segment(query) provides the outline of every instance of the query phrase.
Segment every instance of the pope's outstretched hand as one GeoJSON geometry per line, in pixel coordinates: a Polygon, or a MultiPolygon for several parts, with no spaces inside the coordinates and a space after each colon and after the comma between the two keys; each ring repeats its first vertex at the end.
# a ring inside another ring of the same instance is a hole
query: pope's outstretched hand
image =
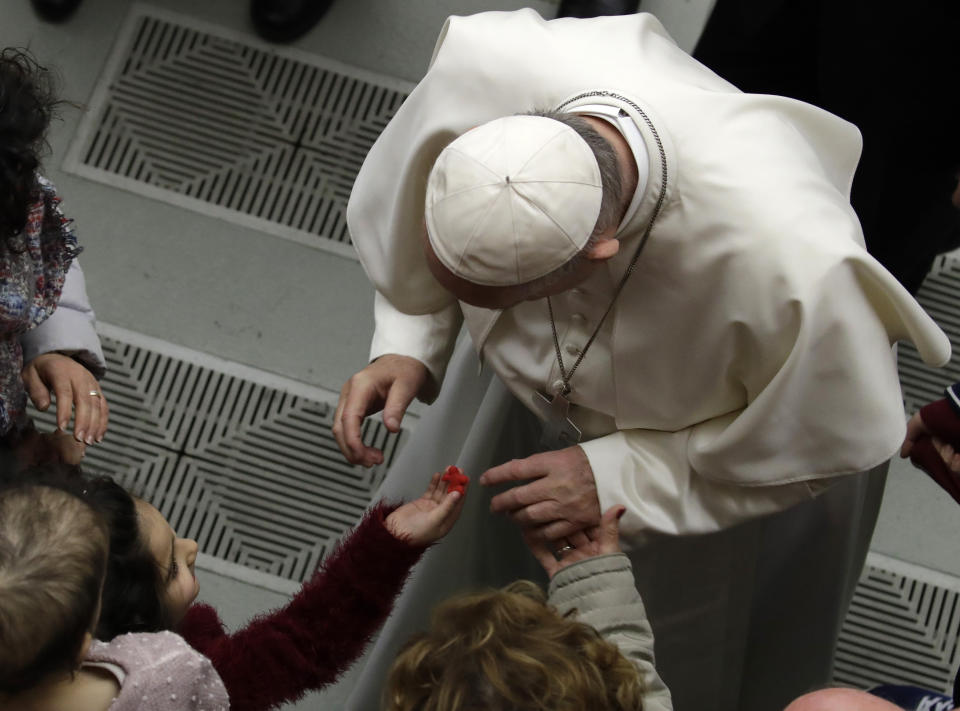
{"type": "Polygon", "coordinates": [[[379,358],[351,377],[342,388],[334,419],[333,433],[340,449],[349,463],[370,467],[383,462],[382,450],[365,445],[362,439],[362,422],[368,416],[382,409],[384,423],[389,431],[398,432],[407,408],[428,381],[428,371],[423,363],[411,357],[389,354],[379,358]]]}
{"type": "Polygon", "coordinates": [[[485,486],[532,480],[527,484],[512,488],[494,497],[491,502],[491,511],[506,513],[538,540],[554,541],[579,531],[597,526],[602,518],[593,472],[585,453],[578,445],[560,450],[538,454],[522,459],[514,460],[488,470],[480,478],[480,483],[485,486]]]}

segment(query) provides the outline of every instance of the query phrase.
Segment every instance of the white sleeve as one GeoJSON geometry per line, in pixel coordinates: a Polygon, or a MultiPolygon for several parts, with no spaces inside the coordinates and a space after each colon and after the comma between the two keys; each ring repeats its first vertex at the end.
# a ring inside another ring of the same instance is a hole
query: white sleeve
{"type": "Polygon", "coordinates": [[[106,366],[101,344],[95,328],[95,314],[90,304],[86,293],[84,276],[78,261],[74,258],[65,277],[60,299],[54,312],[37,327],[26,332],[21,338],[25,365],[41,354],[56,351],[66,353],[79,361],[99,379],[104,375],[106,366]]]}
{"type": "Polygon", "coordinates": [[[783,510],[801,502],[809,500],[829,486],[830,478],[759,486],[748,486],[716,481],[697,473],[690,465],[687,456],[690,430],[673,433],[644,430],[623,430],[581,444],[594,473],[601,511],[619,503],[628,507],[619,527],[624,539],[636,538],[650,532],[683,535],[713,532],[753,518],[783,510]]]}
{"type": "MultiPolygon", "coordinates": [[[[602,507],[621,503],[629,507],[621,526],[626,534],[655,531],[671,534],[705,533],[790,507],[816,496],[842,475],[868,470],[888,460],[899,449],[905,434],[905,419],[891,335],[898,336],[896,307],[920,309],[904,293],[899,285],[877,284],[874,277],[893,280],[876,265],[849,260],[823,270],[800,296],[786,301],[781,309],[766,310],[767,299],[754,312],[752,331],[740,335],[738,348],[726,357],[722,373],[743,388],[745,402],[726,412],[671,431],[633,426],[582,444],[593,470],[602,507]]],[[[929,330],[914,342],[926,340],[931,360],[942,361],[949,357],[949,341],[923,313],[903,321],[929,330]]],[[[772,289],[755,287],[759,293],[775,293],[772,289]]]]}
{"type": "Polygon", "coordinates": [[[442,384],[448,361],[452,353],[462,321],[462,314],[457,302],[453,301],[444,308],[436,312],[418,315],[405,314],[396,309],[383,294],[377,292],[375,296],[375,331],[371,347],[370,357],[371,361],[383,355],[394,354],[412,357],[424,363],[433,379],[433,387],[428,389],[429,397],[422,398],[428,402],[435,398],[442,384]]]}

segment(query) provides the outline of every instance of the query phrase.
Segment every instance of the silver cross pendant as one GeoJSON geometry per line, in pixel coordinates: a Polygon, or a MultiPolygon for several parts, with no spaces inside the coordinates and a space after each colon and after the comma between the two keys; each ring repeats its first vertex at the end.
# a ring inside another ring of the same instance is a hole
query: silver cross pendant
{"type": "Polygon", "coordinates": [[[555,450],[573,446],[579,442],[582,434],[580,429],[568,418],[570,403],[560,391],[552,398],[541,392],[535,391],[533,397],[533,407],[537,416],[543,421],[543,430],[539,445],[546,450],[555,450]]]}

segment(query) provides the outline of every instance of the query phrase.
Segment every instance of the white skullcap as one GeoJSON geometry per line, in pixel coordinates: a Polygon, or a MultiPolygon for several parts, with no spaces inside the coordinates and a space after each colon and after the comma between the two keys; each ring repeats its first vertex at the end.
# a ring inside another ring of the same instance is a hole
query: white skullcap
{"type": "Polygon", "coordinates": [[[593,151],[573,129],[553,119],[531,116],[512,116],[493,120],[461,135],[440,153],[429,177],[426,194],[425,215],[428,237],[439,260],[453,273],[473,283],[491,286],[509,286],[528,282],[558,269],[586,246],[599,216],[602,194],[600,172],[593,151]]]}

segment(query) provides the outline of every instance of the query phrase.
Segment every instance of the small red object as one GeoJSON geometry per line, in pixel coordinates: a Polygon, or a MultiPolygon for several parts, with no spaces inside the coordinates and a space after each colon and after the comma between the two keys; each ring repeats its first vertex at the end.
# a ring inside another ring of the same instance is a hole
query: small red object
{"type": "Polygon", "coordinates": [[[464,496],[466,486],[469,481],[468,477],[464,475],[461,469],[453,465],[451,465],[446,468],[441,480],[448,483],[447,492],[456,491],[464,496]]]}

